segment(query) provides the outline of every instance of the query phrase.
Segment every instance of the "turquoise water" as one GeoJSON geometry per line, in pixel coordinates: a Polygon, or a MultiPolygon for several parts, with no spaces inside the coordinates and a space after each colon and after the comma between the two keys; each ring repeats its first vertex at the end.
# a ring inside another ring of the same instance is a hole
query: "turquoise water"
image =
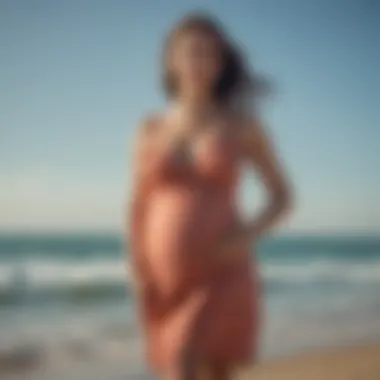
{"type": "MultiPolygon", "coordinates": [[[[106,351],[101,353],[102,361],[115,360],[115,350],[108,349],[110,342],[118,341],[120,346],[116,353],[124,352],[123,362],[129,368],[143,369],[141,353],[137,348],[141,342],[134,313],[133,294],[129,286],[129,276],[125,264],[122,241],[119,235],[90,235],[44,236],[0,235],[0,349],[4,350],[19,345],[34,344],[62,354],[62,346],[67,347],[68,342],[84,342],[89,347],[101,347],[106,351]]],[[[256,250],[264,289],[263,306],[265,313],[262,348],[263,355],[271,355],[313,346],[337,344],[348,341],[380,337],[380,237],[362,237],[346,236],[324,237],[290,236],[264,239],[256,250]]],[[[128,263],[128,246],[125,250],[128,263]]]]}

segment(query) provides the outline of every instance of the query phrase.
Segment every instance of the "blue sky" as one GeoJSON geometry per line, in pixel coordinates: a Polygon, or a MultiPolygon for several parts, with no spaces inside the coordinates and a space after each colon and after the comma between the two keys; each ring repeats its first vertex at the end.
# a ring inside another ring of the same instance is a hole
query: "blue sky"
{"type": "MultiPolygon", "coordinates": [[[[164,33],[186,11],[201,9],[211,12],[221,19],[235,39],[243,46],[252,65],[272,78],[277,87],[275,96],[267,103],[263,117],[268,124],[296,190],[296,210],[287,228],[317,231],[352,230],[361,232],[380,231],[380,177],[379,173],[380,105],[379,1],[325,0],[318,1],[288,0],[217,1],[163,0],[158,1],[40,0],[0,0],[0,229],[72,229],[120,229],[124,199],[129,190],[128,179],[131,140],[136,124],[144,113],[161,108],[165,104],[159,86],[159,56],[164,33]]],[[[250,212],[260,200],[260,189],[250,177],[244,181],[241,195],[244,207],[250,212]]]]}

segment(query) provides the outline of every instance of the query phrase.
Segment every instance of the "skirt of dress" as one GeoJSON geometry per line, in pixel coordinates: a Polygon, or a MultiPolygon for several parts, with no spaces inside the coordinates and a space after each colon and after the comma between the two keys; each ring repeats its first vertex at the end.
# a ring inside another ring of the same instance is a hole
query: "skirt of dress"
{"type": "Polygon", "coordinates": [[[230,263],[223,268],[211,273],[201,281],[190,282],[175,292],[175,296],[168,298],[162,297],[157,290],[154,283],[149,286],[141,296],[139,300],[141,318],[148,364],[154,371],[164,371],[171,368],[180,358],[185,351],[190,348],[201,359],[210,362],[219,362],[233,366],[249,364],[254,358],[257,350],[260,307],[259,306],[259,283],[257,273],[254,265],[246,254],[246,259],[230,263]]]}

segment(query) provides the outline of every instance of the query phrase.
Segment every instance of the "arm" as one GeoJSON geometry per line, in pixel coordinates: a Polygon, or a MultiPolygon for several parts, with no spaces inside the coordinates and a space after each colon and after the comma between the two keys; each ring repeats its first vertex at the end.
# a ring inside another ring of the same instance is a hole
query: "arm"
{"type": "Polygon", "coordinates": [[[291,204],[290,187],[286,179],[281,165],[277,157],[272,143],[259,122],[255,120],[250,119],[244,121],[241,136],[241,141],[244,158],[257,170],[266,189],[268,197],[268,201],[266,206],[258,216],[248,223],[249,235],[259,236],[266,232],[273,227],[290,208],[291,204]]]}

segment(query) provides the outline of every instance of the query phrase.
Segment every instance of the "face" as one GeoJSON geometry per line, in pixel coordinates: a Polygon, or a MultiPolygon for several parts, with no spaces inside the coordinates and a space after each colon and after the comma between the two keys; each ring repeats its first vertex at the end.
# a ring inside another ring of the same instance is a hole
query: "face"
{"type": "Polygon", "coordinates": [[[203,95],[211,92],[214,85],[220,75],[221,67],[220,49],[214,37],[201,32],[188,32],[178,38],[173,45],[171,59],[171,69],[175,74],[177,78],[179,86],[182,92],[189,92],[194,94],[203,95]]]}

